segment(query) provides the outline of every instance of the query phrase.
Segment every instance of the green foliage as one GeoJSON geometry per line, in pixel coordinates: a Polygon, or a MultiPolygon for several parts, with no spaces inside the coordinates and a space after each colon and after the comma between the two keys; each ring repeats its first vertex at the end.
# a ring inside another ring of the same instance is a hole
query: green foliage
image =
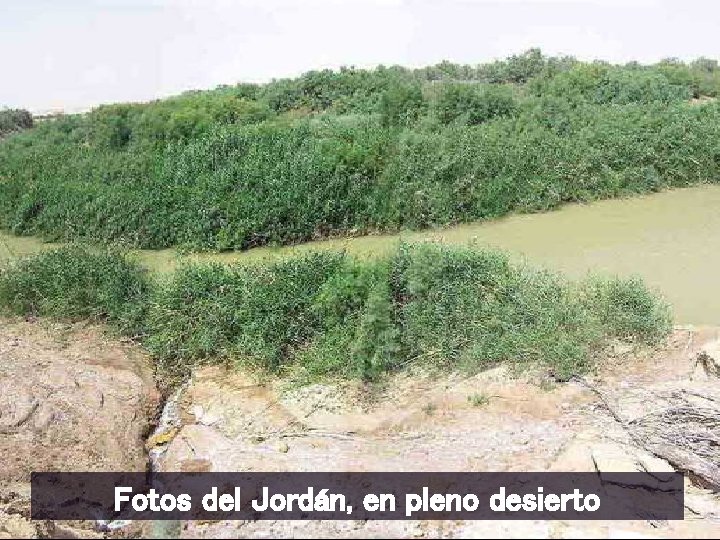
{"type": "Polygon", "coordinates": [[[455,64],[445,60],[438,64],[419,69],[414,71],[415,76],[423,80],[436,81],[461,81],[466,82],[475,81],[485,83],[506,83],[523,84],[532,78],[546,71],[558,72],[567,69],[577,61],[568,57],[545,57],[538,48],[532,48],[522,53],[489,63],[475,66],[455,64]]]}
{"type": "Polygon", "coordinates": [[[402,248],[396,260],[398,296],[404,300],[401,311],[404,345],[410,359],[425,359],[437,366],[460,366],[473,370],[482,369],[504,361],[520,365],[550,362],[557,371],[562,373],[584,369],[589,358],[588,350],[599,338],[595,322],[588,314],[583,313],[570,287],[555,276],[524,271],[513,267],[503,254],[432,246],[419,246],[402,248]]]}
{"type": "MultiPolygon", "coordinates": [[[[0,110],[0,226],[19,234],[37,234],[53,240],[83,239],[136,246],[225,250],[292,243],[325,236],[424,227],[551,209],[561,204],[717,181],[720,176],[720,104],[690,104],[688,98],[720,95],[720,70],[715,60],[699,59],[691,64],[669,59],[652,66],[583,63],[571,58],[549,58],[533,49],[501,61],[472,67],[446,62],[415,70],[396,67],[315,71],[263,85],[226,86],[143,104],[106,105],[83,115],[61,116],[33,124],[28,112],[0,110]]],[[[72,246],[20,261],[0,272],[0,305],[10,313],[108,321],[129,335],[141,336],[164,375],[183,377],[194,364],[234,361],[311,378],[339,376],[372,379],[415,362],[447,369],[481,369],[503,361],[518,366],[541,363],[560,380],[587,369],[598,350],[611,339],[651,342],[667,334],[671,324],[666,306],[638,280],[598,279],[571,284],[558,276],[513,265],[499,252],[403,244],[393,256],[365,264],[338,254],[315,254],[265,266],[188,265],[162,284],[150,283],[137,265],[118,252],[72,246]]]]}
{"type": "Polygon", "coordinates": [[[337,375],[373,379],[385,372],[396,368],[401,362],[401,330],[396,324],[394,303],[389,275],[390,269],[387,262],[359,263],[347,260],[336,274],[326,281],[316,298],[313,309],[320,324],[318,332],[308,346],[298,354],[297,365],[309,378],[337,375]]]}
{"type": "Polygon", "coordinates": [[[379,183],[378,207],[373,213],[384,217],[386,226],[417,228],[501,216],[513,211],[534,212],[547,210],[569,201],[584,201],[716,181],[719,176],[720,107],[715,103],[703,106],[679,105],[634,105],[608,107],[589,105],[567,111],[560,109],[550,125],[539,125],[533,110],[514,119],[495,121],[478,126],[458,127],[432,132],[410,132],[402,135],[392,159],[387,162],[379,183]]]}
{"type": "Polygon", "coordinates": [[[40,234],[56,239],[82,238],[106,241],[121,239],[133,245],[147,247],[182,245],[198,248],[238,249],[271,243],[289,243],[344,230],[366,220],[367,190],[380,169],[387,146],[388,131],[362,118],[357,122],[324,121],[311,125],[307,122],[220,127],[206,136],[189,143],[179,142],[168,146],[163,155],[140,151],[111,152],[92,148],[52,145],[47,151],[21,147],[23,140],[14,140],[16,148],[3,156],[17,169],[11,180],[0,186],[6,197],[0,198],[1,224],[20,234],[40,234]]]}
{"type": "Polygon", "coordinates": [[[338,254],[315,254],[263,267],[189,266],[164,285],[149,310],[146,343],[164,373],[182,374],[198,363],[232,360],[274,370],[291,370],[309,379],[332,376],[372,379],[415,361],[440,368],[478,370],[504,361],[518,366],[546,364],[559,379],[587,369],[595,352],[610,338],[648,341],[661,338],[670,330],[666,307],[636,281],[613,280],[571,284],[557,276],[514,266],[500,253],[425,245],[402,245],[393,257],[382,261],[359,263],[338,254]]]}
{"type": "Polygon", "coordinates": [[[567,60],[563,59],[548,59],[543,56],[541,50],[537,48],[532,48],[519,55],[514,55],[503,61],[498,61],[488,65],[485,69],[487,76],[489,82],[500,82],[525,83],[548,68],[548,64],[557,66],[567,60]]]}
{"type": "Polygon", "coordinates": [[[0,306],[10,313],[35,316],[48,316],[76,321],[84,319],[109,322],[126,334],[133,335],[140,333],[150,286],[144,271],[139,265],[129,260],[119,252],[110,250],[91,251],[83,247],[71,245],[20,260],[0,272],[0,306]]]}
{"type": "Polygon", "coordinates": [[[245,88],[240,88],[237,92],[227,89],[223,89],[205,93],[191,92],[175,97],[146,104],[126,104],[101,106],[88,114],[84,129],[86,133],[84,144],[102,149],[119,150],[126,148],[131,143],[134,151],[147,151],[146,147],[150,147],[152,151],[164,148],[167,143],[193,140],[201,137],[220,125],[238,124],[243,125],[258,123],[271,117],[270,109],[260,102],[247,100],[245,88]]]}
{"type": "Polygon", "coordinates": [[[451,125],[446,128],[402,130],[382,127],[378,119],[362,115],[219,127],[200,138],[167,144],[161,153],[132,147],[114,151],[72,142],[82,128],[77,121],[62,120],[69,132],[65,140],[49,125],[12,137],[0,145],[0,224],[19,234],[37,234],[53,240],[82,238],[108,242],[120,240],[139,247],[187,246],[196,249],[243,249],[264,244],[291,243],[333,234],[437,225],[495,217],[514,211],[543,211],[568,201],[598,199],[717,180],[720,166],[720,107],[714,103],[698,106],[684,104],[570,105],[558,98],[545,97],[527,101],[515,117],[500,117],[476,126],[451,125]]]}
{"type": "Polygon", "coordinates": [[[365,228],[368,192],[381,167],[390,134],[373,122],[367,122],[362,118],[357,122],[341,122],[332,120],[311,124],[301,121],[290,126],[274,125],[220,130],[193,144],[175,147],[165,161],[160,185],[172,186],[172,190],[165,193],[166,200],[156,203],[165,207],[173,222],[178,243],[200,248],[233,249],[276,243],[290,243],[323,236],[353,227],[365,228]]]}
{"type": "Polygon", "coordinates": [[[479,370],[503,362],[520,367],[541,364],[560,380],[588,369],[597,351],[612,339],[651,342],[662,338],[671,329],[667,307],[638,280],[598,279],[573,284],[558,276],[511,264],[504,254],[489,251],[421,244],[400,246],[395,254],[381,261],[357,262],[340,253],[313,253],[266,265],[230,266],[211,264],[185,266],[164,282],[148,282],[141,268],[121,254],[72,246],[21,260],[0,274],[0,306],[11,313],[109,321],[127,334],[140,336],[156,361],[159,374],[168,379],[183,378],[194,365],[231,361],[311,379],[326,377],[374,379],[415,362],[441,369],[479,370]]]}
{"type": "Polygon", "coordinates": [[[671,317],[667,305],[658,302],[656,297],[649,291],[640,278],[636,277],[630,279],[608,278],[597,278],[590,280],[586,289],[586,302],[596,310],[601,322],[605,326],[615,335],[622,338],[627,338],[631,336],[640,336],[644,341],[651,342],[668,333],[671,328],[671,317]]]}
{"type": "Polygon", "coordinates": [[[545,211],[567,202],[619,196],[718,180],[720,176],[720,104],[689,104],[690,96],[714,96],[720,91],[720,70],[714,60],[700,59],[690,64],[668,59],[654,66],[583,63],[570,58],[549,58],[536,49],[479,67],[446,63],[415,70],[394,66],[367,70],[352,68],[315,71],[263,85],[226,86],[148,103],[102,106],[84,115],[54,117],[0,142],[0,227],[53,240],[88,240],[150,248],[174,246],[202,250],[244,249],[267,244],[289,244],[319,237],[432,226],[496,217],[512,212],[545,211]]]}
{"type": "Polygon", "coordinates": [[[688,64],[675,59],[666,59],[659,63],[656,67],[672,84],[687,87],[692,93],[693,97],[697,98],[705,96],[716,97],[720,95],[720,68],[717,60],[705,58],[700,58],[688,64]]]}
{"type": "Polygon", "coordinates": [[[264,87],[261,93],[261,98],[266,101],[273,110],[280,113],[297,109],[311,111],[324,111],[330,109],[337,113],[366,113],[378,112],[381,98],[387,91],[397,87],[401,88],[418,83],[423,79],[411,71],[400,67],[387,67],[381,66],[374,70],[363,70],[345,66],[336,72],[331,70],[311,71],[296,79],[282,79],[273,81],[264,87]]]}
{"type": "Polygon", "coordinates": [[[32,128],[34,123],[32,115],[29,111],[20,109],[4,109],[0,108],[0,139],[2,137],[20,130],[32,128]]]}
{"type": "Polygon", "coordinates": [[[379,107],[383,125],[386,126],[410,126],[415,122],[423,110],[425,105],[420,84],[416,83],[412,84],[397,84],[392,86],[382,94],[379,107]]]}
{"type": "Polygon", "coordinates": [[[574,103],[613,104],[625,105],[632,103],[670,103],[689,99],[693,94],[692,87],[677,80],[671,80],[660,70],[654,69],[618,67],[602,63],[581,64],[549,78],[540,77],[532,82],[531,88],[537,95],[560,97],[574,103]]]}
{"type": "Polygon", "coordinates": [[[394,297],[400,300],[398,319],[407,361],[423,360],[436,366],[463,367],[476,371],[504,361],[519,366],[541,363],[548,366],[557,378],[563,379],[587,369],[594,353],[609,338],[650,341],[665,336],[670,329],[666,306],[636,280],[618,280],[569,283],[558,276],[511,265],[505,255],[497,252],[426,245],[402,246],[394,261],[394,297]]]}
{"type": "Polygon", "coordinates": [[[490,396],[484,393],[475,393],[467,398],[469,403],[474,407],[484,407],[490,403],[490,396]]]}
{"type": "Polygon", "coordinates": [[[231,358],[268,369],[278,369],[302,346],[319,325],[312,304],[321,286],[343,262],[341,254],[319,253],[266,266],[226,267],[219,265],[189,266],[179,271],[159,292],[149,311],[147,323],[148,338],[145,343],[158,361],[161,371],[175,375],[184,374],[189,366],[209,360],[215,361],[231,358]]]}
{"type": "Polygon", "coordinates": [[[433,111],[435,115],[442,124],[458,123],[465,125],[477,125],[493,118],[513,115],[516,107],[512,92],[508,87],[489,85],[481,86],[455,83],[444,86],[433,103],[433,111]]]}

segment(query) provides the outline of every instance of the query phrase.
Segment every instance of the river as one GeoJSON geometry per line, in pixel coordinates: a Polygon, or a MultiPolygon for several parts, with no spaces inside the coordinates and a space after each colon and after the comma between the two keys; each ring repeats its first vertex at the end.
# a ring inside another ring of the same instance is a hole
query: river
{"type": "MultiPolygon", "coordinates": [[[[502,248],[533,265],[560,271],[577,278],[591,272],[641,276],[651,286],[659,290],[673,306],[676,323],[720,325],[720,297],[716,288],[720,282],[720,186],[711,185],[675,190],[639,197],[565,206],[559,210],[542,214],[515,215],[495,221],[462,225],[440,230],[318,241],[291,247],[253,249],[245,252],[213,254],[178,254],[174,249],[137,251],[141,261],[155,271],[170,271],[184,261],[204,260],[256,262],[318,249],[344,249],[357,257],[370,257],[389,252],[400,239],[415,241],[431,239],[460,244],[473,243],[502,248]]],[[[0,260],[38,251],[50,246],[37,239],[0,233],[0,260]]]]}

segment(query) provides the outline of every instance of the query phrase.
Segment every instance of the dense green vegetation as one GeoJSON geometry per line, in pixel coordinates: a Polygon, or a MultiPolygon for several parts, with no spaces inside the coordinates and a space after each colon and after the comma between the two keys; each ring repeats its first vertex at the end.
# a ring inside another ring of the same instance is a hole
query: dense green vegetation
{"type": "Polygon", "coordinates": [[[71,246],[18,261],[0,272],[0,308],[20,315],[48,315],[72,320],[83,319],[107,320],[125,333],[137,336],[154,356],[162,379],[184,376],[190,367],[204,363],[228,362],[283,372],[308,380],[337,376],[370,380],[413,363],[440,368],[478,370],[504,361],[517,366],[544,365],[560,380],[587,369],[598,352],[612,339],[652,342],[668,333],[671,324],[667,307],[637,280],[591,279],[574,284],[556,275],[511,264],[502,253],[429,244],[402,244],[391,257],[369,262],[356,261],[341,253],[314,253],[266,265],[228,266],[207,264],[189,265],[163,281],[149,281],[141,268],[120,254],[71,246]]]}
{"type": "Polygon", "coordinates": [[[116,250],[92,251],[78,245],[69,246],[20,259],[10,267],[0,272],[0,307],[11,313],[32,316],[46,316],[71,320],[89,320],[97,322],[107,322],[119,328],[122,332],[132,336],[141,333],[145,317],[144,311],[151,289],[150,283],[143,269],[116,250]]]}
{"type": "Polygon", "coordinates": [[[295,242],[330,235],[433,226],[500,216],[510,212],[542,212],[566,202],[619,196],[717,180],[720,167],[720,105],[714,102],[690,103],[691,98],[720,94],[720,69],[716,61],[703,59],[688,64],[670,60],[650,66],[579,62],[571,58],[549,58],[534,49],[506,60],[473,67],[446,63],[415,70],[393,67],[317,71],[263,85],[240,84],[149,103],[102,106],[87,114],[50,119],[0,142],[0,226],[19,234],[36,234],[52,240],[82,239],[151,248],[176,245],[194,249],[226,250],[295,242]]]}
{"type": "Polygon", "coordinates": [[[31,128],[34,124],[32,115],[29,111],[20,109],[4,109],[0,108],[0,139],[5,136],[22,130],[31,128]]]}

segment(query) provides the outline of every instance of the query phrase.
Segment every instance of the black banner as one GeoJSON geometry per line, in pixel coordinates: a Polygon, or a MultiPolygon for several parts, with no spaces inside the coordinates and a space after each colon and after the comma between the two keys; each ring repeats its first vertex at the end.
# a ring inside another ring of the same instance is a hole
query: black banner
{"type": "Polygon", "coordinates": [[[655,520],[683,520],[684,501],[683,476],[678,473],[532,473],[154,473],[48,473],[32,473],[31,511],[33,519],[229,520],[379,519],[438,520],[552,519],[573,520],[599,519],[606,520],[636,519],[655,520]]]}

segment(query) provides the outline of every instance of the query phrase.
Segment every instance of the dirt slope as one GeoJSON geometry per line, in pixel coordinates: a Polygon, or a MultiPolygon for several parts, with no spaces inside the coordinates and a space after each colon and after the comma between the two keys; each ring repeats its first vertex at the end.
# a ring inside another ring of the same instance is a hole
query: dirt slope
{"type": "MultiPolygon", "coordinates": [[[[643,355],[621,348],[600,372],[580,383],[550,385],[536,374],[515,378],[500,368],[467,379],[457,375],[442,378],[418,373],[396,377],[385,391],[368,396],[367,389],[354,385],[335,387],[320,385],[290,390],[277,381],[266,381],[262,386],[250,376],[211,368],[200,370],[178,401],[180,421],[172,428],[176,434],[158,461],[162,470],[265,471],[441,471],[575,471],[672,470],[670,465],[641,447],[614,415],[618,410],[631,416],[661,405],[662,392],[701,385],[694,377],[697,352],[718,338],[717,330],[677,331],[667,351],[643,355]]],[[[709,491],[688,484],[686,522],[650,523],[643,521],[605,523],[583,522],[254,522],[187,523],[181,532],[184,537],[269,537],[273,536],[376,537],[467,537],[495,535],[501,537],[613,537],[630,534],[651,537],[712,537],[720,535],[720,499],[709,491]]],[[[708,377],[705,382],[717,389],[719,381],[708,377]]]]}
{"type": "MultiPolygon", "coordinates": [[[[92,327],[16,321],[0,322],[0,537],[98,537],[91,524],[37,523],[28,522],[28,477],[30,470],[144,470],[147,465],[146,442],[152,447],[156,469],[170,471],[326,471],[518,471],[667,470],[672,465],[656,456],[664,442],[676,437],[682,452],[669,458],[676,467],[713,449],[711,444],[695,453],[681,447],[690,425],[694,441],[699,432],[710,443],[720,437],[712,422],[704,426],[646,421],[659,411],[685,410],[692,399],[714,419],[720,418],[720,334],[717,329],[677,330],[666,350],[641,353],[620,347],[598,372],[576,383],[554,384],[538,373],[515,376],[500,367],[469,378],[457,374],[441,376],[417,370],[393,377],[383,389],[354,384],[290,387],[284,382],[216,368],[201,369],[171,404],[175,409],[159,432],[145,441],[159,400],[145,356],[136,347],[109,339],[92,327]],[[643,430],[639,439],[632,426],[643,430]]],[[[359,522],[191,522],[179,526],[136,524],[117,534],[168,533],[185,537],[480,537],[673,537],[714,538],[720,536],[720,499],[696,477],[696,486],[687,481],[685,522],[649,523],[643,520],[610,523],[580,522],[359,522]]]]}
{"type": "Polygon", "coordinates": [[[107,339],[96,329],[79,326],[0,320],[0,474],[0,537],[15,537],[38,534],[67,536],[62,524],[27,523],[30,471],[64,470],[69,471],[144,471],[148,465],[143,443],[160,402],[147,361],[137,348],[107,339]]]}

